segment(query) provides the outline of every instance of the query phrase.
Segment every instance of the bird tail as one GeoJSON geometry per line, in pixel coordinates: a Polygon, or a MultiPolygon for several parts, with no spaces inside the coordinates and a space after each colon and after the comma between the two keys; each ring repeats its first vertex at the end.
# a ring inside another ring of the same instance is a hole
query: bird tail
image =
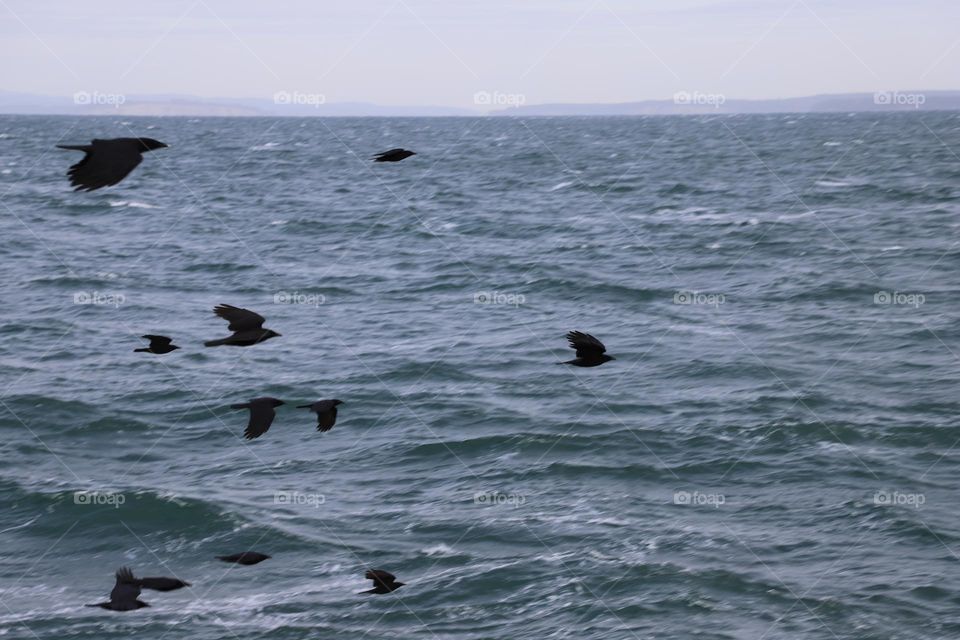
{"type": "Polygon", "coordinates": [[[134,349],[134,352],[149,352],[149,348],[136,348],[138,349],[134,349]]]}
{"type": "Polygon", "coordinates": [[[88,151],[92,148],[88,145],[55,145],[59,148],[67,150],[88,151]]]}
{"type": "Polygon", "coordinates": [[[220,339],[218,340],[214,340],[205,342],[204,345],[206,347],[213,347],[220,346],[226,344],[226,339],[220,339]]]}

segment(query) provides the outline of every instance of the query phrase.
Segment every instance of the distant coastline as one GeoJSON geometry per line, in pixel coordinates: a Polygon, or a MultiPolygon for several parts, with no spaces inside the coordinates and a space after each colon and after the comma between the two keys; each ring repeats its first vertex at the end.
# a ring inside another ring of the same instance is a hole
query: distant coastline
{"type": "Polygon", "coordinates": [[[0,115],[92,115],[226,117],[351,117],[372,116],[391,117],[566,116],[615,116],[803,113],[949,111],[960,111],[960,91],[897,91],[868,93],[830,94],[778,99],[750,100],[729,98],[723,95],[694,91],[681,91],[668,100],[649,100],[610,104],[564,103],[530,104],[518,99],[519,106],[490,109],[491,104],[479,103],[475,109],[439,106],[395,106],[356,102],[327,102],[321,95],[280,92],[269,98],[206,98],[176,95],[125,95],[82,91],[70,96],[47,96],[0,91],[0,115]]]}

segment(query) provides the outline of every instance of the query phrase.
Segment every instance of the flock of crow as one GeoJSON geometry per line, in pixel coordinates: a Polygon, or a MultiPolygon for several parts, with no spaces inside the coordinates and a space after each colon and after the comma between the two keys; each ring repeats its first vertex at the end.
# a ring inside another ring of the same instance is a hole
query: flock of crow
{"type": "MultiPolygon", "coordinates": [[[[140,164],[143,153],[169,146],[151,138],[119,138],[105,140],[96,138],[88,145],[57,145],[61,148],[85,152],[83,159],[69,168],[68,175],[76,191],[91,191],[118,183],[140,164]]],[[[170,591],[191,585],[179,579],[166,577],[135,577],[131,569],[123,567],[116,571],[116,581],[108,602],[86,605],[116,611],[127,611],[151,606],[139,599],[143,588],[158,591],[170,591]]],[[[228,322],[229,336],[205,342],[206,347],[228,346],[249,347],[280,336],[277,332],[263,327],[266,318],[250,310],[221,303],[214,308],[214,314],[228,322]]],[[[603,343],[591,335],[578,331],[570,331],[565,335],[570,347],[575,350],[576,358],[560,363],[581,367],[595,367],[615,359],[607,353],[603,343]]],[[[276,407],[286,404],[281,400],[270,397],[258,397],[243,403],[230,405],[235,409],[248,409],[250,414],[244,437],[249,440],[265,435],[274,420],[276,407]]],[[[338,405],[344,403],[338,399],[326,399],[296,407],[308,409],[317,414],[317,431],[328,432],[336,422],[338,405]]],[[[383,594],[391,592],[406,584],[396,580],[394,575],[384,570],[372,569],[365,572],[365,578],[373,581],[374,588],[360,593],[383,594]]],[[[149,334],[142,337],[151,343],[134,351],[161,355],[168,354],[180,348],[167,336],[149,334]]],[[[217,557],[220,561],[253,566],[271,557],[255,551],[244,552],[217,557]]],[[[377,154],[372,158],[374,162],[398,162],[417,154],[406,149],[396,148],[377,154]]]]}

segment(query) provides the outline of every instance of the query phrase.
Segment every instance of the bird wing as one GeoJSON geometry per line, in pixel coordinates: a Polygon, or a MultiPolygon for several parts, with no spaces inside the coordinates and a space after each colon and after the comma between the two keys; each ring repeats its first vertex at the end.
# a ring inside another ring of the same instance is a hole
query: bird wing
{"type": "Polygon", "coordinates": [[[396,148],[383,152],[378,153],[373,157],[381,157],[390,155],[404,151],[404,149],[400,148],[396,148]]]}
{"type": "Polygon", "coordinates": [[[140,585],[129,568],[122,567],[116,571],[116,583],[110,594],[110,599],[111,603],[127,602],[127,603],[135,601],[141,593],[140,585]]]}
{"type": "Polygon", "coordinates": [[[569,331],[566,336],[571,348],[575,349],[577,357],[583,357],[598,356],[606,351],[606,349],[602,342],[591,335],[583,333],[579,331],[569,331]]]}
{"type": "Polygon", "coordinates": [[[170,591],[178,589],[182,587],[191,585],[178,579],[166,577],[144,577],[139,581],[142,588],[160,591],[170,591]]]}
{"type": "Polygon", "coordinates": [[[395,576],[387,571],[373,569],[375,570],[368,570],[365,575],[366,579],[369,579],[373,581],[375,585],[386,585],[395,581],[395,576]]]}
{"type": "Polygon", "coordinates": [[[244,433],[245,438],[249,440],[254,439],[264,434],[270,427],[275,416],[275,411],[273,406],[266,402],[251,401],[249,406],[250,414],[250,418],[244,433]]]}
{"type": "Polygon", "coordinates": [[[164,336],[148,334],[141,337],[150,341],[151,347],[166,346],[172,342],[172,338],[164,336]]]}
{"type": "Polygon", "coordinates": [[[229,322],[228,329],[232,331],[240,331],[261,329],[264,322],[265,318],[256,313],[246,309],[240,308],[225,304],[221,304],[214,308],[214,313],[219,317],[229,322]]]}
{"type": "Polygon", "coordinates": [[[121,144],[112,141],[94,140],[90,147],[86,149],[84,158],[69,168],[67,174],[76,190],[92,191],[107,186],[115,185],[125,178],[142,160],[142,155],[135,145],[125,143],[121,144]]]}
{"type": "Polygon", "coordinates": [[[317,412],[318,422],[317,430],[323,432],[329,431],[335,425],[337,414],[337,409],[335,406],[331,406],[326,410],[317,412]]]}

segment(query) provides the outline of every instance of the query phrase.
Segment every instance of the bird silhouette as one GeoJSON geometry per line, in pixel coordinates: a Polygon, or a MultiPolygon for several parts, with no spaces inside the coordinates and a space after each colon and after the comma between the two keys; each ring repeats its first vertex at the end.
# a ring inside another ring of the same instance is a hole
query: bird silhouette
{"type": "Polygon", "coordinates": [[[396,148],[381,153],[375,154],[373,158],[374,162],[398,162],[414,155],[417,153],[401,148],[396,148]]]}
{"type": "Polygon", "coordinates": [[[405,585],[406,583],[398,582],[393,574],[383,570],[373,569],[368,571],[364,574],[367,579],[372,580],[374,584],[374,588],[360,593],[365,594],[382,594],[391,592],[405,585]]]}
{"type": "Polygon", "coordinates": [[[227,562],[237,563],[243,565],[253,565],[270,558],[271,556],[252,551],[248,551],[230,555],[217,556],[217,559],[227,562]]]}
{"type": "Polygon", "coordinates": [[[248,424],[244,432],[245,439],[250,440],[257,438],[267,432],[273,422],[275,415],[275,408],[286,403],[282,401],[271,397],[261,397],[250,400],[249,402],[229,405],[233,409],[249,409],[250,415],[248,424]]]}
{"type": "Polygon", "coordinates": [[[142,338],[150,341],[150,347],[134,349],[134,352],[146,352],[156,354],[165,354],[181,348],[171,343],[172,339],[166,336],[146,334],[142,338]]]}
{"type": "Polygon", "coordinates": [[[140,600],[141,589],[145,588],[160,591],[169,591],[181,588],[191,584],[175,578],[161,577],[136,578],[128,567],[122,567],[116,571],[116,580],[115,585],[111,592],[110,601],[85,605],[89,607],[98,607],[115,611],[128,611],[150,606],[149,604],[140,600]]]}
{"type": "Polygon", "coordinates": [[[215,315],[229,322],[228,330],[233,331],[232,335],[225,338],[205,342],[205,347],[213,347],[222,345],[239,346],[249,346],[260,343],[275,337],[281,337],[278,333],[262,327],[265,318],[254,312],[247,309],[240,308],[225,304],[220,304],[214,308],[215,315]]]}
{"type": "Polygon", "coordinates": [[[617,358],[605,354],[606,348],[603,343],[591,335],[583,333],[579,331],[570,331],[566,335],[570,348],[575,349],[577,358],[557,364],[567,364],[582,367],[593,367],[617,358]]]}
{"type": "Polygon", "coordinates": [[[85,153],[83,159],[70,167],[67,174],[75,191],[92,191],[103,187],[115,185],[124,179],[142,160],[142,154],[151,150],[168,147],[166,144],[150,138],[118,138],[116,139],[95,139],[88,145],[56,145],[61,149],[81,151],[85,153]]]}
{"type": "Polygon", "coordinates": [[[306,405],[300,405],[296,408],[307,408],[316,413],[318,422],[317,425],[317,430],[321,432],[329,431],[335,424],[337,416],[337,406],[344,403],[340,400],[336,399],[330,400],[323,400],[306,405]]]}

